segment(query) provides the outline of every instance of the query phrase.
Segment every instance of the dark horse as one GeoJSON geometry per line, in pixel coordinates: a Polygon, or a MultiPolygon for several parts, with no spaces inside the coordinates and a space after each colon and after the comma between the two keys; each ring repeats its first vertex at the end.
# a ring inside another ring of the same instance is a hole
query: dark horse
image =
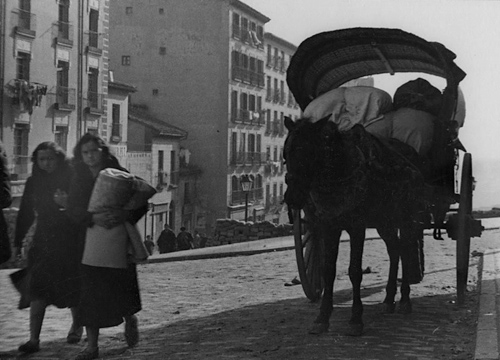
{"type": "Polygon", "coordinates": [[[351,247],[349,275],[353,290],[352,312],[348,334],[358,336],[363,333],[363,308],[360,293],[362,277],[362,258],[366,227],[375,227],[386,244],[390,260],[390,267],[384,303],[385,312],[394,312],[399,261],[401,257],[402,269],[401,298],[399,305],[399,313],[411,313],[410,284],[421,282],[423,275],[423,253],[422,249],[423,229],[422,223],[425,219],[426,205],[422,199],[425,186],[420,170],[409,159],[418,160],[418,155],[410,146],[396,140],[383,141],[368,133],[360,124],[348,131],[340,132],[334,123],[325,118],[313,124],[307,119],[301,119],[294,122],[289,118],[285,118],[285,125],[289,132],[285,142],[284,153],[287,168],[285,201],[290,209],[304,209],[305,215],[316,219],[314,232],[324,243],[324,271],[323,275],[325,287],[319,314],[310,333],[320,333],[328,330],[330,316],[333,309],[333,288],[341,232],[345,230],[349,234],[351,247]]]}

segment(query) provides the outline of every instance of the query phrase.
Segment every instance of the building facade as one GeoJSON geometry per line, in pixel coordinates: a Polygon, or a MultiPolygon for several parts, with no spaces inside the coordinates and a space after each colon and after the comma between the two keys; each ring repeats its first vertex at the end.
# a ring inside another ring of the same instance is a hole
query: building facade
{"type": "Polygon", "coordinates": [[[266,66],[265,71],[266,80],[265,115],[265,131],[264,144],[266,152],[265,181],[265,219],[277,223],[285,223],[289,221],[285,205],[283,203],[286,188],[285,179],[286,170],[283,158],[283,149],[286,132],[284,125],[284,116],[289,117],[294,120],[300,117],[301,111],[286,83],[286,73],[291,56],[296,52],[296,46],[271,33],[265,33],[266,66]]]}
{"type": "Polygon", "coordinates": [[[3,0],[0,6],[0,76],[1,80],[0,95],[0,120],[1,138],[6,149],[13,183],[14,195],[21,196],[24,181],[31,171],[30,156],[35,147],[42,141],[54,141],[67,151],[71,152],[79,137],[88,131],[100,132],[107,140],[106,105],[108,74],[107,52],[108,14],[107,1],[89,0],[72,1],[68,0],[51,1],[47,0],[3,0]]]}
{"type": "Polygon", "coordinates": [[[270,19],[240,1],[232,0],[203,1],[195,0],[167,3],[163,1],[128,1],[110,0],[110,66],[119,78],[136,86],[139,90],[134,96],[134,104],[147,106],[150,112],[159,118],[164,118],[171,124],[187,130],[189,135],[182,145],[191,151],[190,164],[198,169],[201,177],[199,181],[196,202],[202,210],[196,217],[194,227],[206,226],[207,233],[218,218],[243,218],[245,211],[244,195],[239,181],[243,175],[252,176],[252,189],[249,198],[250,214],[264,207],[263,178],[266,159],[263,147],[263,138],[265,130],[262,114],[265,93],[264,72],[265,57],[264,36],[264,24],[270,19]]]}
{"type": "Polygon", "coordinates": [[[127,169],[132,173],[146,180],[156,188],[157,192],[149,201],[150,207],[146,216],[142,218],[138,226],[143,235],[151,235],[153,241],[157,239],[165,224],[169,225],[177,233],[182,225],[192,231],[195,218],[198,212],[198,208],[195,204],[197,172],[190,172],[189,162],[185,160],[187,150],[181,148],[180,142],[187,137],[187,132],[151,115],[147,109],[131,105],[128,112],[127,147],[127,169]]]}

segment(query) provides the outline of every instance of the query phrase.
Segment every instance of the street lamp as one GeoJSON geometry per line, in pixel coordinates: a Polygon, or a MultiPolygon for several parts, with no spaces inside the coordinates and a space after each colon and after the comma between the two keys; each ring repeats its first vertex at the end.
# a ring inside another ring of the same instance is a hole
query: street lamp
{"type": "Polygon", "coordinates": [[[240,183],[243,191],[245,194],[245,222],[247,222],[248,214],[248,195],[251,189],[253,181],[248,175],[242,175],[240,179],[240,183]]]}

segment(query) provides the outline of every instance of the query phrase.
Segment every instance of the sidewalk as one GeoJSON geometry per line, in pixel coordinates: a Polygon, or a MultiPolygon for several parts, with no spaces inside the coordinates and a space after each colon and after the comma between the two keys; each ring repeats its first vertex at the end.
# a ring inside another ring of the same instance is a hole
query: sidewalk
{"type": "MultiPolygon", "coordinates": [[[[198,249],[188,250],[165,254],[155,254],[149,257],[147,263],[152,263],[176,261],[193,260],[245,255],[251,255],[268,252],[294,249],[294,240],[293,236],[285,236],[283,237],[272,238],[240,243],[210,247],[198,249]]],[[[500,228],[500,218],[489,218],[481,220],[484,228],[490,230],[500,228]]],[[[366,232],[366,240],[380,239],[375,229],[368,229],[366,232]]],[[[348,241],[347,233],[343,232],[341,237],[341,241],[348,241]]],[[[432,230],[428,230],[424,233],[427,235],[432,234],[432,230]]]]}

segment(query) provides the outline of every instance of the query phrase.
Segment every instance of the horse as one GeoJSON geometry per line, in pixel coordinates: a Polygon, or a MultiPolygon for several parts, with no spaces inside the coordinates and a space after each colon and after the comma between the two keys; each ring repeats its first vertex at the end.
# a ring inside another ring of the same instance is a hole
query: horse
{"type": "Polygon", "coordinates": [[[341,233],[344,229],[350,235],[350,262],[348,271],[353,291],[353,301],[347,335],[360,336],[364,332],[362,303],[360,293],[362,277],[362,258],[366,227],[375,227],[386,245],[390,261],[389,273],[383,305],[385,313],[392,313],[396,310],[397,277],[400,258],[402,265],[401,297],[398,312],[411,314],[410,284],[421,282],[423,275],[423,224],[426,219],[426,204],[424,198],[425,184],[418,166],[418,156],[413,148],[397,140],[382,140],[370,134],[360,125],[356,125],[349,131],[339,131],[337,125],[326,117],[314,123],[307,119],[292,120],[285,116],[285,125],[288,131],[284,147],[284,159],[287,167],[285,201],[289,209],[303,209],[307,217],[314,218],[314,232],[324,244],[324,265],[323,270],[324,290],[319,313],[309,333],[319,334],[328,330],[330,317],[333,310],[333,287],[336,274],[336,264],[341,233]]]}

